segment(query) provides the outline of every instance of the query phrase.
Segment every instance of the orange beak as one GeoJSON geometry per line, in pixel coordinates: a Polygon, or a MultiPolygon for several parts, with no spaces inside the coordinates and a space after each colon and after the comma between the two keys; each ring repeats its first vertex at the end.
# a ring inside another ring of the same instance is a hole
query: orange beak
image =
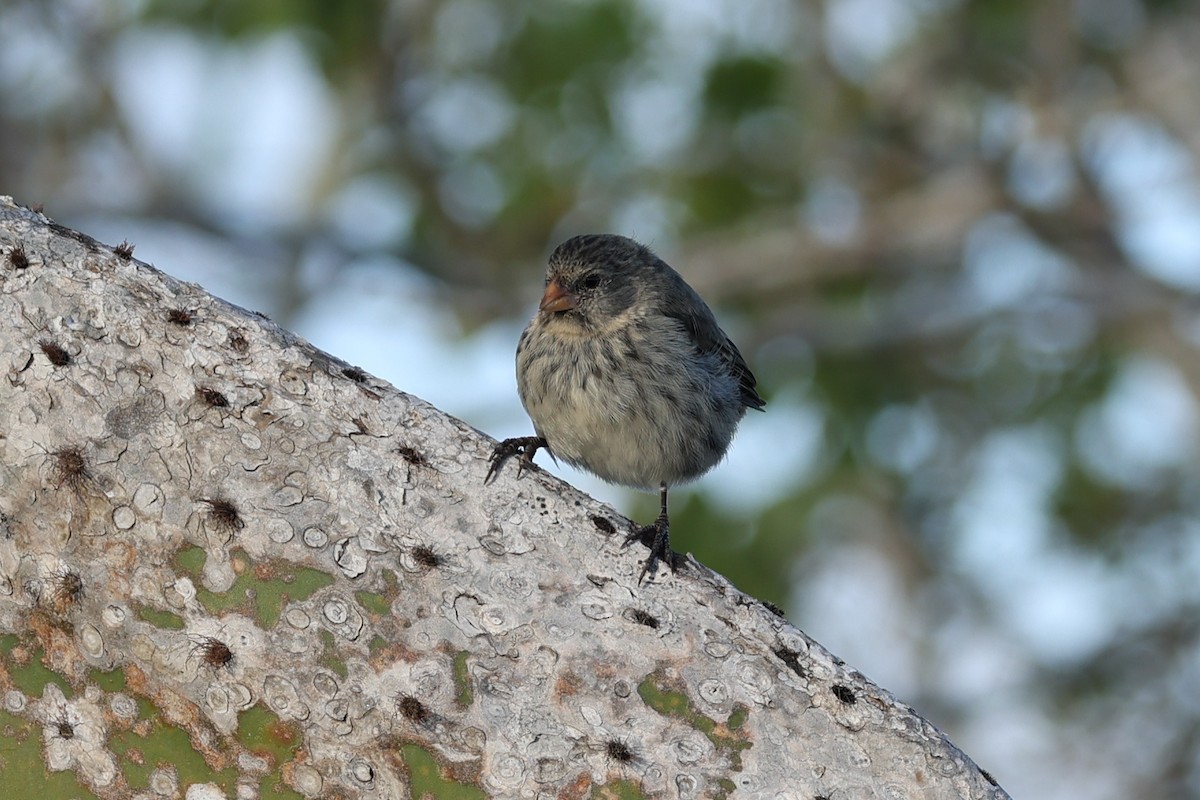
{"type": "Polygon", "coordinates": [[[556,313],[576,308],[578,303],[578,296],[564,290],[556,280],[551,279],[547,285],[539,306],[540,312],[556,313]]]}

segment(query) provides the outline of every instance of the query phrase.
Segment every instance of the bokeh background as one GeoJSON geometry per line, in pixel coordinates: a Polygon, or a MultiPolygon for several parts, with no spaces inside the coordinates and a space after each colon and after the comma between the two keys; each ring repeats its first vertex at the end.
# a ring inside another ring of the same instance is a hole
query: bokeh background
{"type": "MultiPolygon", "coordinates": [[[[673,541],[754,594],[785,607],[791,620],[935,722],[1017,798],[1200,798],[1200,472],[1197,468],[1200,307],[1200,6],[1188,0],[559,0],[555,2],[255,0],[4,1],[0,8],[0,191],[112,244],[129,239],[139,257],[292,328],[323,347],[499,437],[529,433],[512,377],[514,342],[539,297],[545,256],[559,240],[583,231],[614,230],[647,241],[707,297],[759,376],[768,412],[749,417],[727,462],[688,491],[673,492],[673,541]]],[[[656,502],[560,468],[557,472],[637,518],[652,518],[656,502]]]]}

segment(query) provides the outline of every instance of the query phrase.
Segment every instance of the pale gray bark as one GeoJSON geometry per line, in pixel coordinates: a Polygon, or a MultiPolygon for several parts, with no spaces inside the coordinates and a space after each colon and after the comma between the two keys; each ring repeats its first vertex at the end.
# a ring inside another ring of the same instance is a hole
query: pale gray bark
{"type": "MultiPolygon", "coordinates": [[[[136,734],[136,698],[153,703],[156,722],[184,729],[211,770],[234,770],[221,791],[252,796],[271,775],[304,796],[403,798],[430,789],[413,766],[421,750],[435,756],[444,780],[473,785],[490,797],[585,797],[598,788],[656,797],[1000,798],[1007,796],[938,730],[768,609],[695,561],[676,575],[637,585],[642,547],[621,548],[628,521],[546,473],[507,467],[493,485],[482,484],[492,441],[472,428],[316,349],[271,323],[0,198],[0,633],[12,633],[0,654],[4,712],[33,726],[49,767],[76,771],[80,783],[102,798],[145,792],[112,742],[136,734]],[[239,717],[258,704],[279,718],[285,749],[273,756],[238,735],[239,717]],[[38,657],[66,686],[15,680],[38,657]],[[329,578],[313,592],[297,576],[304,567],[329,578]],[[270,610],[270,591],[294,587],[277,615],[270,610]],[[115,688],[94,677],[114,668],[126,680],[115,688]]],[[[150,783],[182,797],[187,778],[170,764],[159,764],[150,783]]]]}

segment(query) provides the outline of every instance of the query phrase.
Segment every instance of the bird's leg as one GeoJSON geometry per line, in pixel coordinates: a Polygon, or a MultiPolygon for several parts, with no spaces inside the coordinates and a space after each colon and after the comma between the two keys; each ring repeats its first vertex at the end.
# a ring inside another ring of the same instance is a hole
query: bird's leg
{"type": "Polygon", "coordinates": [[[505,439],[497,444],[490,459],[490,467],[485,479],[485,484],[491,482],[508,459],[515,455],[521,455],[518,464],[518,477],[530,465],[537,450],[543,448],[549,449],[546,439],[540,436],[530,436],[505,439]]]}
{"type": "Polygon", "coordinates": [[[648,574],[652,575],[656,572],[660,561],[665,561],[674,573],[677,567],[675,554],[670,550],[669,531],[669,522],[667,504],[667,485],[660,484],[660,514],[654,523],[640,527],[626,537],[625,546],[636,540],[649,545],[650,553],[639,577],[639,584],[643,582],[648,574]]]}

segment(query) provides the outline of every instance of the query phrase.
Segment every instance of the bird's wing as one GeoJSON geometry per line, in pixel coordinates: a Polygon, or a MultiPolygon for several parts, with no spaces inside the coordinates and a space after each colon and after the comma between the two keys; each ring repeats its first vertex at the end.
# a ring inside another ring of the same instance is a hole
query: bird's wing
{"type": "MultiPolygon", "coordinates": [[[[737,347],[723,332],[710,312],[704,314],[678,306],[664,308],[666,314],[679,320],[684,326],[698,351],[704,354],[715,354],[721,362],[738,381],[741,401],[746,407],[761,410],[765,405],[765,401],[756,390],[756,379],[737,347]]],[[[707,307],[700,301],[700,308],[707,312],[707,307]]]]}
{"type": "Polygon", "coordinates": [[[749,368],[737,347],[728,337],[723,337],[723,341],[719,346],[719,354],[728,365],[739,382],[740,393],[742,402],[745,406],[761,411],[765,405],[765,401],[758,393],[756,389],[756,378],[749,368]]]}

